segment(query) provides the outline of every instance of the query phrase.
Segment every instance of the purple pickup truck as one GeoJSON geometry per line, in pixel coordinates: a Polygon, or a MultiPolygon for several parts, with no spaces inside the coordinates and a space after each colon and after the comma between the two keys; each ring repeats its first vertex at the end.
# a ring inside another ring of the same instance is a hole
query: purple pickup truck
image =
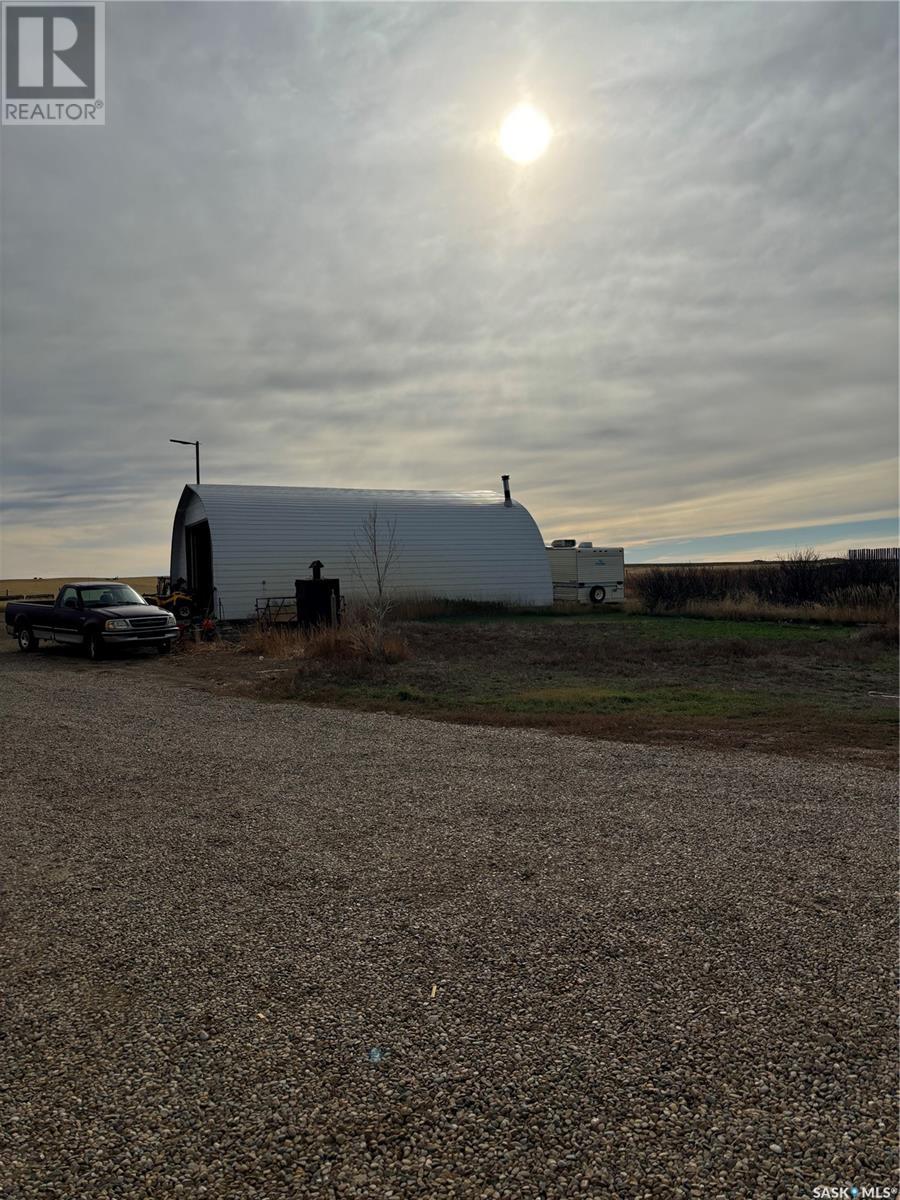
{"type": "Polygon", "coordinates": [[[69,582],[61,588],[54,602],[36,602],[14,601],[7,603],[5,618],[8,633],[16,638],[20,649],[25,652],[32,652],[44,641],[83,646],[91,660],[100,660],[112,647],[154,646],[161,654],[169,651],[179,632],[174,615],[150,604],[130,586],[118,581],[69,582]]]}

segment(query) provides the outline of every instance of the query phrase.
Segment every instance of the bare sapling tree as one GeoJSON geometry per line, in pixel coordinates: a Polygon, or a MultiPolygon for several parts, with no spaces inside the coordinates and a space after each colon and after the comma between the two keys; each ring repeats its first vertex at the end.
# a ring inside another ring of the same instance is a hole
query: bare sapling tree
{"type": "Polygon", "coordinates": [[[397,518],[386,520],[381,518],[376,504],[367,514],[355,538],[351,554],[355,573],[364,591],[366,620],[369,648],[374,656],[383,659],[385,655],[385,627],[393,603],[390,588],[390,576],[401,549],[397,536],[397,518]]]}

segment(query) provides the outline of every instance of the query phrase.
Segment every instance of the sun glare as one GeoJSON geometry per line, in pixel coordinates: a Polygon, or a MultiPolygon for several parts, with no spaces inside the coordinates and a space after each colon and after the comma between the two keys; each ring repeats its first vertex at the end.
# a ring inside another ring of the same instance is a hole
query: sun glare
{"type": "Polygon", "coordinates": [[[504,154],[513,161],[520,164],[527,164],[533,162],[545,152],[553,135],[552,127],[544,113],[530,104],[522,103],[510,111],[504,119],[500,128],[499,143],[504,154]]]}

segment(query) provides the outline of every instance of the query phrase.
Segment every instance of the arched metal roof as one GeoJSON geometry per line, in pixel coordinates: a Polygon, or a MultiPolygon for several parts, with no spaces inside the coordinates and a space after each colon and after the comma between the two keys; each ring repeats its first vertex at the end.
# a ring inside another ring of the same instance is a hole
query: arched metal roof
{"type": "Polygon", "coordinates": [[[173,531],[171,577],[186,576],[185,528],[204,520],[209,523],[217,603],[226,619],[252,617],[257,599],[293,594],[295,578],[309,578],[309,564],[317,559],[324,563],[324,575],[340,578],[342,594],[352,597],[365,593],[352,553],[367,575],[363,528],[366,518],[375,510],[382,531],[395,522],[398,551],[387,583],[394,594],[435,596],[541,605],[552,603],[550,571],[541,533],[527,509],[515,501],[507,507],[502,494],[495,492],[414,491],[203,484],[186,486],[179,501],[173,531]]]}

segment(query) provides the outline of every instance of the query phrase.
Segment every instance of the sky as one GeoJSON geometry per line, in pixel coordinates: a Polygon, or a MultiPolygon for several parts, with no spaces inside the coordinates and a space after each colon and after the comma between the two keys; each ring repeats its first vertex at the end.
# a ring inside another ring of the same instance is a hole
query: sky
{"type": "Polygon", "coordinates": [[[106,3],[107,125],[99,128],[3,128],[0,164],[0,409],[2,413],[3,577],[166,572],[172,518],[182,484],[193,479],[193,452],[168,438],[200,439],[205,482],[489,490],[505,472],[545,534],[627,546],[630,560],[758,558],[812,545],[827,553],[897,542],[898,332],[897,150],[898,8],[880,3],[286,4],[282,3],[106,3]],[[546,155],[526,167],[507,160],[496,143],[502,117],[522,100],[540,107],[555,131],[546,155]]]}

